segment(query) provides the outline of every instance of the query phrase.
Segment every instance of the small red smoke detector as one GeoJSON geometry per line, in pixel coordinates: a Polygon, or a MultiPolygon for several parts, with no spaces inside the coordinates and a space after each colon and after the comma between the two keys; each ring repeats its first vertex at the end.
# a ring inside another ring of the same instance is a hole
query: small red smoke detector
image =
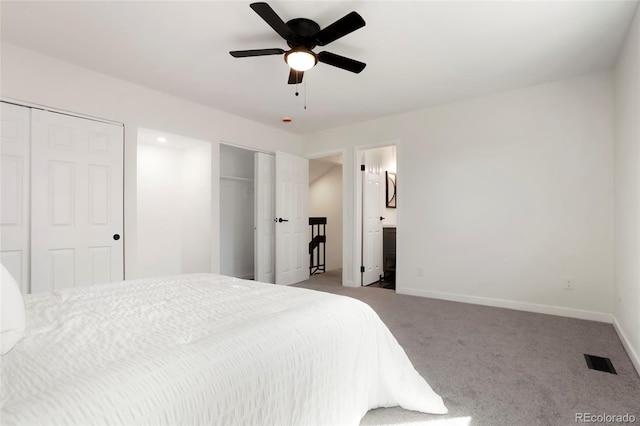
{"type": "Polygon", "coordinates": [[[292,119],[288,117],[286,117],[282,119],[282,122],[285,123],[291,123],[292,121],[292,119]]]}

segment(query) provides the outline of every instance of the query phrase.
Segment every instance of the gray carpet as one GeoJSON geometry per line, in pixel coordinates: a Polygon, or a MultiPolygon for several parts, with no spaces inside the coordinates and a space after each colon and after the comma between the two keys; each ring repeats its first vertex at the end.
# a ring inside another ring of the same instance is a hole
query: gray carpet
{"type": "Polygon", "coordinates": [[[397,338],[418,371],[443,398],[450,412],[445,416],[430,415],[394,408],[372,410],[362,420],[362,425],[401,424],[406,425],[575,425],[576,413],[609,414],[630,414],[635,416],[636,424],[640,424],[640,380],[613,327],[609,324],[403,295],[378,287],[349,288],[340,286],[340,270],[312,276],[310,280],[296,286],[350,296],[368,303],[378,314],[397,338]],[[587,369],[584,353],[610,358],[618,375],[587,369]]]}

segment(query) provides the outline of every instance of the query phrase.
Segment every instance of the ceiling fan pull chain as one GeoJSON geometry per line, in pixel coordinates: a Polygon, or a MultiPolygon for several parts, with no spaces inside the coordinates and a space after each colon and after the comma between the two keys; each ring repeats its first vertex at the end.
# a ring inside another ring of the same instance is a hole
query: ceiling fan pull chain
{"type": "Polygon", "coordinates": [[[304,110],[308,109],[307,108],[307,86],[308,76],[307,79],[304,80],[304,110]]]}

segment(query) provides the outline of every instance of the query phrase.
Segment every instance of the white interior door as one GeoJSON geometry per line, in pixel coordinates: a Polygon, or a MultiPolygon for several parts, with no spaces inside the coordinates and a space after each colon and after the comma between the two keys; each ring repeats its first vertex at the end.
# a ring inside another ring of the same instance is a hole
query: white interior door
{"type": "Polygon", "coordinates": [[[255,172],[254,176],[255,188],[255,280],[268,283],[275,283],[275,224],[274,220],[275,216],[275,156],[259,152],[255,152],[255,172]]]}
{"type": "Polygon", "coordinates": [[[0,192],[1,196],[0,217],[0,260],[20,286],[23,293],[29,293],[29,278],[30,256],[29,248],[30,210],[30,108],[9,104],[2,102],[0,116],[1,120],[0,127],[1,140],[0,147],[1,158],[0,163],[0,192]]]}
{"type": "Polygon", "coordinates": [[[363,242],[362,253],[364,270],[362,284],[367,285],[371,284],[379,280],[382,273],[382,228],[381,211],[382,201],[380,197],[381,191],[381,176],[377,168],[368,163],[363,175],[364,182],[363,195],[363,242]]]}
{"type": "Polygon", "coordinates": [[[34,109],[32,113],[32,182],[31,287],[33,292],[50,291],[61,288],[115,281],[123,279],[123,146],[123,130],[122,126],[34,109]]]}
{"type": "Polygon", "coordinates": [[[276,283],[286,285],[303,281],[309,278],[309,261],[308,248],[309,236],[308,213],[308,160],[297,156],[282,152],[276,152],[276,161],[275,184],[276,190],[276,213],[275,217],[276,241],[276,283]]]}

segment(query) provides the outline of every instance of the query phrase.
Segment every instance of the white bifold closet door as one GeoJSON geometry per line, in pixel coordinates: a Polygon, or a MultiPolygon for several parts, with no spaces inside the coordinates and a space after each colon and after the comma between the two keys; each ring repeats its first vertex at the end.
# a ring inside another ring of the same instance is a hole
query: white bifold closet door
{"type": "Polygon", "coordinates": [[[123,280],[123,137],[122,126],[35,109],[32,112],[32,187],[31,284],[32,292],[49,291],[61,288],[123,280]]]}
{"type": "Polygon", "coordinates": [[[0,114],[1,121],[0,128],[0,174],[0,192],[1,196],[0,215],[0,260],[18,283],[23,293],[29,293],[29,278],[30,262],[29,258],[30,218],[30,130],[30,109],[2,102],[0,114]]]}

